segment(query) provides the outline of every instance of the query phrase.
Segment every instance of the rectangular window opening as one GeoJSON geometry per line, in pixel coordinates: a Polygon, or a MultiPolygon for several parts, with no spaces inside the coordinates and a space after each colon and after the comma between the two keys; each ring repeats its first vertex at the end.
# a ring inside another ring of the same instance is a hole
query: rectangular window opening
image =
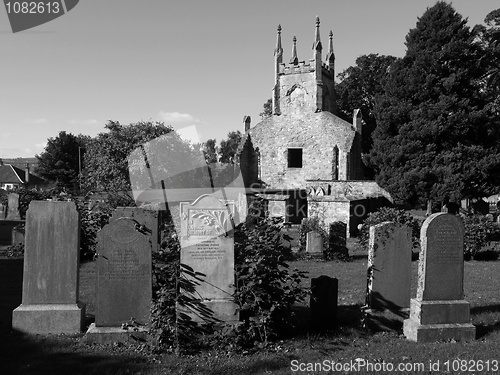
{"type": "Polygon", "coordinates": [[[303,152],[302,148],[289,148],[288,151],[288,168],[302,168],[303,164],[302,155],[303,157],[303,152]]]}

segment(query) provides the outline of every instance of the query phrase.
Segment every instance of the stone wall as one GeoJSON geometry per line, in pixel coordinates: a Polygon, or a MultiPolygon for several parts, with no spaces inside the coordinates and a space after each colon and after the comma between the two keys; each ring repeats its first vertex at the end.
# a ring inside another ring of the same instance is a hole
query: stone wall
{"type": "Polygon", "coordinates": [[[328,112],[320,112],[304,115],[294,114],[277,116],[273,116],[261,122],[247,132],[240,148],[240,166],[247,186],[256,181],[256,175],[260,174],[260,178],[267,188],[288,189],[304,188],[307,180],[331,180],[336,177],[340,180],[350,179],[350,171],[356,170],[357,177],[361,174],[360,158],[354,156],[357,152],[351,152],[356,133],[352,125],[328,112]],[[288,168],[288,152],[288,148],[302,148],[302,168],[288,168]],[[338,161],[335,160],[335,145],[338,149],[338,161]],[[256,153],[257,149],[260,154],[260,164],[256,153]],[[338,164],[338,173],[333,173],[338,164]]]}

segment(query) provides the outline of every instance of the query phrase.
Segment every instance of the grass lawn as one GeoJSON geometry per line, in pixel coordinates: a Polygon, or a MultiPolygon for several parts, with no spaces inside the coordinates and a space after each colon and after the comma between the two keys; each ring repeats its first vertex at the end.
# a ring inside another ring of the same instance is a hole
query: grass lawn
{"type": "MultiPolygon", "coordinates": [[[[466,343],[443,342],[428,344],[419,344],[407,341],[401,333],[373,333],[359,327],[359,308],[363,304],[366,285],[366,256],[352,241],[349,246],[354,258],[349,262],[307,260],[292,262],[290,266],[308,271],[310,278],[325,275],[339,278],[339,330],[320,334],[308,332],[306,328],[299,330],[289,339],[276,343],[269,350],[251,354],[239,354],[219,352],[206,352],[193,356],[177,356],[170,354],[152,357],[141,345],[112,344],[106,345],[88,345],[82,342],[82,335],[39,335],[33,336],[11,333],[4,329],[0,333],[0,374],[240,374],[294,374],[321,373],[307,366],[317,366],[321,363],[325,366],[317,370],[328,370],[333,361],[346,366],[364,360],[371,369],[380,371],[367,371],[364,367],[350,369],[360,371],[354,373],[384,373],[383,368],[394,364],[394,373],[413,373],[417,374],[442,373],[486,374],[500,373],[500,261],[481,262],[473,261],[465,262],[465,297],[471,304],[471,318],[477,329],[477,340],[466,343]],[[406,364],[406,371],[396,371],[398,364],[406,364]],[[434,365],[434,371],[430,371],[430,364],[434,365]],[[478,371],[481,364],[484,371],[478,371]],[[485,371],[488,364],[490,371],[485,371]]],[[[0,284],[2,303],[1,308],[5,309],[20,301],[19,275],[7,274],[7,270],[13,267],[12,260],[0,260],[0,284]],[[11,293],[4,293],[5,285],[10,287],[11,293]],[[3,303],[5,295],[9,303],[3,303]]],[[[95,310],[95,263],[86,263],[81,266],[80,299],[87,304],[87,313],[91,318],[95,310]]],[[[412,294],[416,293],[417,261],[412,263],[412,294]]],[[[307,319],[307,304],[296,308],[307,319]]],[[[5,320],[5,312],[0,317],[5,320]]]]}

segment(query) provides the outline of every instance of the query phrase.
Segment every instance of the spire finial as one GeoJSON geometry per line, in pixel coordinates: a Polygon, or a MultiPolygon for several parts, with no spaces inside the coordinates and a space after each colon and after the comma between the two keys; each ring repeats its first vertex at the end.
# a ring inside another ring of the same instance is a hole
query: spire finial
{"type": "Polygon", "coordinates": [[[327,60],[329,61],[333,61],[335,58],[333,46],[333,32],[334,31],[330,30],[329,35],[329,48],[327,56],[327,60]]]}
{"type": "Polygon", "coordinates": [[[318,16],[316,16],[316,26],[315,37],[315,41],[313,45],[313,49],[314,49],[317,51],[321,51],[322,49],[322,47],[320,39],[320,33],[319,28],[320,24],[320,20],[318,16]]]}
{"type": "Polygon", "coordinates": [[[276,47],[274,52],[275,56],[280,56],[284,53],[283,52],[281,41],[281,31],[282,29],[280,23],[277,28],[277,42],[276,47]]]}
{"type": "Polygon", "coordinates": [[[290,64],[297,65],[298,65],[298,59],[297,54],[296,43],[297,39],[295,35],[293,38],[292,56],[290,60],[290,64]]]}

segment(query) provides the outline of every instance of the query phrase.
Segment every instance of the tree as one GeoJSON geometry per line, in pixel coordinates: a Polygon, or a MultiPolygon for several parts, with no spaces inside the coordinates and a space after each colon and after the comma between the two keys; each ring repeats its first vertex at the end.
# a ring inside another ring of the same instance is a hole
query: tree
{"type": "Polygon", "coordinates": [[[378,183],[389,191],[398,203],[422,203],[428,200],[455,200],[467,197],[478,197],[494,193],[499,182],[500,170],[500,154],[497,142],[499,135],[498,124],[499,116],[493,112],[488,104],[481,83],[485,73],[479,62],[483,49],[476,41],[477,33],[467,27],[466,22],[450,4],[440,1],[426,11],[406,37],[407,55],[391,65],[389,76],[384,85],[384,94],[377,99],[374,110],[378,126],[373,133],[374,143],[369,160],[376,170],[378,183]]]}
{"type": "Polygon", "coordinates": [[[218,160],[218,149],[216,143],[216,139],[208,139],[202,146],[205,157],[205,159],[208,165],[209,164],[216,163],[218,160]]]}
{"type": "Polygon", "coordinates": [[[376,119],[373,111],[375,103],[375,97],[383,93],[382,81],[388,75],[389,67],[396,59],[395,57],[375,54],[370,54],[361,56],[356,59],[356,65],[348,68],[338,75],[340,83],[336,85],[337,101],[337,105],[339,112],[339,116],[345,120],[351,122],[354,109],[360,109],[365,123],[363,128],[362,153],[368,153],[372,146],[372,133],[376,127],[376,119]]]}
{"type": "Polygon", "coordinates": [[[62,130],[57,137],[49,138],[46,146],[44,150],[40,155],[36,155],[38,162],[36,173],[42,177],[50,181],[55,183],[57,187],[72,190],[78,186],[78,177],[80,170],[81,153],[87,142],[89,141],[90,137],[82,135],[75,136],[62,130]]]}
{"type": "Polygon", "coordinates": [[[131,152],[141,145],[173,131],[172,127],[159,122],[154,123],[150,122],[139,122],[125,126],[116,121],[110,121],[104,126],[109,132],[99,134],[89,142],[84,160],[85,170],[85,189],[95,191],[131,191],[129,176],[128,163],[127,159],[131,152]]]}
{"type": "Polygon", "coordinates": [[[234,131],[228,133],[227,140],[223,140],[220,142],[219,153],[220,157],[219,159],[221,163],[227,163],[234,164],[234,158],[239,144],[242,138],[242,135],[240,131],[234,131]]]}
{"type": "Polygon", "coordinates": [[[258,114],[260,115],[262,120],[263,120],[268,117],[271,117],[273,113],[272,108],[272,100],[270,97],[263,105],[263,111],[260,113],[258,114]]]}

